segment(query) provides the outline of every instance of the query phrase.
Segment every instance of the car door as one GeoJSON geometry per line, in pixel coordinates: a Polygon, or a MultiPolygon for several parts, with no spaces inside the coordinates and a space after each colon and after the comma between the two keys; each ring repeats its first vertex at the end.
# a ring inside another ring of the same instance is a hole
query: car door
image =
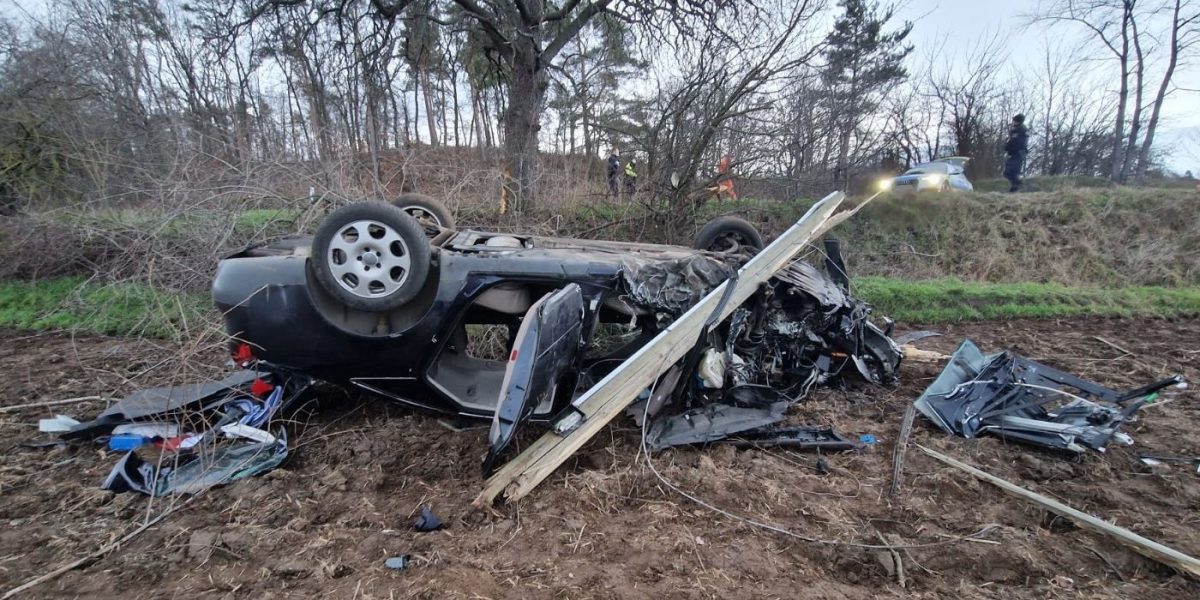
{"type": "Polygon", "coordinates": [[[584,325],[584,301],[579,284],[572,284],[544,296],[532,305],[524,317],[515,337],[489,434],[489,450],[483,466],[485,474],[490,474],[498,462],[499,457],[510,444],[518,428],[542,403],[552,403],[557,394],[570,394],[575,386],[581,354],[581,343],[584,325]]]}
{"type": "Polygon", "coordinates": [[[973,191],[973,186],[966,177],[963,166],[953,165],[950,167],[948,180],[952,188],[962,191],[973,191]]]}

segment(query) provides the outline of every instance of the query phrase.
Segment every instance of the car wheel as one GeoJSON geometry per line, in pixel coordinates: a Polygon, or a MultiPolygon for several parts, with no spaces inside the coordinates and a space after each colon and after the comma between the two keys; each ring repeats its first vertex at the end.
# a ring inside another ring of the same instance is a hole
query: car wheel
{"type": "Polygon", "coordinates": [[[439,201],[426,195],[415,193],[403,193],[394,200],[392,204],[412,216],[420,222],[427,222],[444,229],[453,229],[455,225],[453,216],[447,207],[439,201]]]}
{"type": "Polygon", "coordinates": [[[728,216],[715,219],[706,224],[699,232],[693,242],[693,248],[701,250],[720,252],[733,252],[745,247],[752,248],[752,254],[763,248],[764,244],[761,236],[751,223],[737,217],[728,216]]]}
{"type": "Polygon", "coordinates": [[[394,205],[378,203],[360,203],[342,207],[326,217],[314,235],[311,258],[319,283],[330,293],[349,307],[374,312],[382,312],[401,306],[414,298],[424,285],[430,265],[430,249],[422,228],[415,219],[394,205]]]}

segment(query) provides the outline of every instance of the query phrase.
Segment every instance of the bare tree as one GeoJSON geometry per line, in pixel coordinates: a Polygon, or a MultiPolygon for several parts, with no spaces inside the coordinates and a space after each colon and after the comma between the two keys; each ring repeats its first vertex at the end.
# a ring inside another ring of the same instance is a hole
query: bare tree
{"type": "Polygon", "coordinates": [[[1143,186],[1156,131],[1160,119],[1162,107],[1170,91],[1172,80],[1181,57],[1186,55],[1193,48],[1200,37],[1200,9],[1193,0],[1174,0],[1170,9],[1169,41],[1167,47],[1168,62],[1155,97],[1150,117],[1138,156],[1135,175],[1136,184],[1143,186]]]}
{"type": "Polygon", "coordinates": [[[1034,21],[1049,23],[1073,23],[1081,26],[1112,55],[1119,67],[1119,85],[1111,146],[1111,165],[1108,175],[1114,181],[1121,181],[1125,165],[1126,123],[1129,105],[1131,67],[1139,73],[1139,97],[1142,68],[1140,40],[1137,28],[1137,0],[1055,0],[1044,11],[1034,15],[1034,21]]]}
{"type": "MultiPolygon", "coordinates": [[[[680,61],[657,81],[658,88],[641,114],[647,120],[621,133],[633,139],[648,156],[649,196],[664,229],[674,238],[689,231],[679,225],[690,220],[698,203],[706,197],[703,190],[714,183],[715,174],[706,168],[737,139],[770,139],[781,133],[772,100],[800,68],[811,65],[821,46],[807,27],[822,4],[804,0],[793,5],[783,21],[764,14],[751,19],[744,16],[732,25],[737,31],[710,29],[678,39],[673,50],[680,61]],[[719,139],[726,140],[723,149],[716,146],[719,139]]],[[[736,157],[735,169],[745,169],[759,161],[774,161],[777,150],[755,143],[757,152],[743,152],[736,157]]]]}
{"type": "Polygon", "coordinates": [[[1002,95],[998,74],[1005,58],[1003,45],[999,34],[978,43],[956,61],[942,61],[935,52],[932,61],[945,66],[939,70],[931,69],[928,81],[929,95],[939,103],[954,143],[956,154],[973,158],[966,168],[971,177],[992,176],[999,170],[993,160],[998,139],[988,127],[995,116],[989,113],[1002,95]]]}

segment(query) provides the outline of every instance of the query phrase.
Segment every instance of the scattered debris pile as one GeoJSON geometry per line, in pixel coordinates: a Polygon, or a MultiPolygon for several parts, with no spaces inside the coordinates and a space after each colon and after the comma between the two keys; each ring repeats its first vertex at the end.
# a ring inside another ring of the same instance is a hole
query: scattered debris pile
{"type": "MultiPolygon", "coordinates": [[[[91,421],[76,424],[59,435],[63,441],[104,443],[110,450],[125,451],[101,487],[117,493],[132,491],[154,496],[195,493],[239,479],[263,473],[277,467],[288,455],[286,430],[275,423],[279,415],[309,393],[313,380],[307,376],[279,371],[266,372],[242,370],[218,381],[141,390],[115,403],[91,421]]],[[[56,424],[47,423],[47,430],[57,429],[56,424]]]]}
{"type": "Polygon", "coordinates": [[[1175,376],[1122,393],[1090,382],[1008,351],[985,355],[968,339],[961,343],[944,370],[915,403],[916,408],[946,432],[969,438],[992,433],[1005,439],[1080,454],[1088,448],[1103,452],[1110,443],[1133,444],[1132,438],[1119,430],[1123,424],[1132,420],[1139,409],[1156,398],[1160,391],[1169,387],[1187,387],[1181,376],[1175,376]]]}

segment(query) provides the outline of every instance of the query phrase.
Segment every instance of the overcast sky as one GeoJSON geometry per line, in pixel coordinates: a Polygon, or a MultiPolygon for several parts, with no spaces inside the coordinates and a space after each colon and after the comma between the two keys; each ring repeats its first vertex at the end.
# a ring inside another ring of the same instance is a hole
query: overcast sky
{"type": "MultiPolygon", "coordinates": [[[[1009,56],[1009,69],[1030,68],[1043,57],[1047,46],[1068,49],[1079,48],[1078,55],[1082,57],[1089,51],[1096,56],[1101,56],[1094,46],[1080,47],[1087,39],[1083,27],[1060,23],[1051,25],[1029,24],[1027,16],[1038,12],[1039,5],[1048,6],[1047,0],[899,0],[896,18],[913,22],[912,42],[920,53],[941,46],[946,57],[969,52],[973,45],[994,35],[1003,36],[1009,56]]],[[[1170,153],[1166,164],[1178,173],[1187,170],[1200,174],[1200,92],[1175,91],[1166,101],[1159,132],[1156,136],[1156,147],[1170,153]]],[[[1178,65],[1173,80],[1180,87],[1200,90],[1200,63],[1178,65]]],[[[1162,71],[1160,62],[1147,75],[1147,95],[1156,92],[1162,71]]],[[[1105,92],[1116,94],[1116,77],[1110,77],[1111,85],[1105,92]]]]}

